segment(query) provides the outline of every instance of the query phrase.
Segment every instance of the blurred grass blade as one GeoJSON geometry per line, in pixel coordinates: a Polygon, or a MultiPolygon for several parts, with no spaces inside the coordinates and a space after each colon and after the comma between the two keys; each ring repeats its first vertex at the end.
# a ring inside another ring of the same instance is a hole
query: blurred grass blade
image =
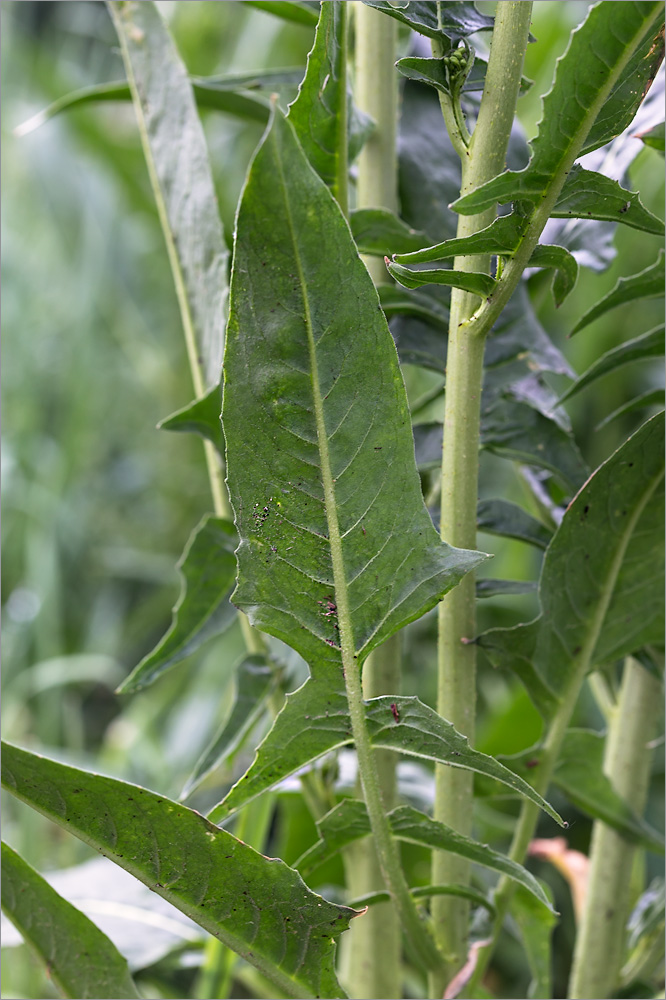
{"type": "Polygon", "coordinates": [[[480,500],[477,509],[477,524],[478,530],[497,535],[501,535],[524,541],[541,549],[545,549],[549,543],[553,532],[541,522],[526,512],[518,505],[499,498],[495,499],[480,500]]]}
{"type": "Polygon", "coordinates": [[[654,329],[609,351],[592,364],[584,374],[560,397],[560,403],[569,398],[601,377],[610,373],[631,362],[662,356],[664,352],[664,324],[654,329]]]}
{"type": "Polygon", "coordinates": [[[456,287],[472,293],[482,298],[490,295],[494,289],[496,282],[491,276],[480,272],[471,272],[442,269],[414,270],[393,262],[386,259],[387,270],[399,283],[408,288],[416,288],[429,284],[435,284],[456,287]]]}
{"type": "Polygon", "coordinates": [[[308,26],[316,26],[319,14],[319,0],[242,0],[246,5],[272,14],[285,20],[308,26]]]}
{"type": "Polygon", "coordinates": [[[168,631],[153,651],[140,662],[118,689],[119,694],[134,692],[150,684],[170,668],[190,655],[210,638],[221,633],[235,620],[236,611],[229,599],[235,583],[236,565],[234,552],[237,544],[237,536],[233,523],[207,514],[193,532],[177,565],[181,576],[181,592],[173,613],[172,623],[168,631]]]}
{"type": "Polygon", "coordinates": [[[181,314],[196,396],[200,396],[220,379],[228,296],[227,279],[228,253],[224,240],[205,139],[190,80],[161,15],[152,0],[139,3],[122,3],[110,0],[108,4],[117,31],[137,117],[142,144],[166,242],[181,314]]]}
{"type": "MultiPolygon", "coordinates": [[[[425,234],[412,228],[390,210],[378,208],[366,208],[350,212],[350,227],[359,252],[383,257],[399,251],[406,252],[425,246],[429,241],[425,234]]],[[[386,284],[385,288],[394,288],[386,284]]]]}
{"type": "Polygon", "coordinates": [[[492,29],[494,23],[493,18],[479,12],[474,2],[446,2],[442,0],[436,4],[426,0],[412,0],[408,3],[393,4],[388,0],[362,0],[368,5],[398,20],[426,37],[442,39],[451,41],[466,37],[478,31],[492,29]]]}
{"type": "Polygon", "coordinates": [[[79,1000],[104,1000],[108,998],[141,998],[129,971],[127,961],[103,932],[82,912],[66,900],[10,847],[2,842],[2,907],[40,960],[62,996],[79,1000]]]}
{"type": "Polygon", "coordinates": [[[660,235],[664,235],[664,223],[645,208],[638,193],[627,190],[616,181],[599,173],[583,169],[579,164],[574,164],[558,197],[551,215],[555,218],[572,218],[591,219],[621,223],[636,229],[660,235]]]}
{"type": "Polygon", "coordinates": [[[224,440],[221,421],[222,395],[222,383],[216,385],[205,394],[163,420],[158,425],[159,429],[178,431],[194,432],[211,441],[220,455],[224,457],[224,440]]]}
{"type": "Polygon", "coordinates": [[[552,288],[555,305],[559,307],[575,286],[578,275],[578,265],[575,257],[563,247],[554,245],[539,244],[534,250],[528,262],[528,267],[547,268],[554,269],[552,288]]]}
{"type": "Polygon", "coordinates": [[[143,788],[103,776],[82,771],[3,743],[2,782],[7,790],[118,864],[257,968],[290,997],[307,998],[314,996],[337,998],[343,996],[334,973],[335,938],[345,930],[355,913],[352,909],[327,902],[309,890],[298,873],[279,860],[266,858],[222,829],[216,828],[197,812],[143,788]]]}
{"type": "Polygon", "coordinates": [[[532,978],[527,994],[528,1000],[548,1000],[552,997],[551,944],[553,929],[557,921],[552,909],[536,904],[534,896],[520,885],[510,899],[510,913],[518,926],[527,957],[532,978]]]}
{"type": "Polygon", "coordinates": [[[664,295],[665,270],[664,260],[665,260],[663,248],[659,253],[657,261],[640,272],[626,278],[621,277],[611,291],[585,313],[571,331],[571,335],[575,334],[595,320],[609,311],[625,303],[639,299],[664,295]]]}

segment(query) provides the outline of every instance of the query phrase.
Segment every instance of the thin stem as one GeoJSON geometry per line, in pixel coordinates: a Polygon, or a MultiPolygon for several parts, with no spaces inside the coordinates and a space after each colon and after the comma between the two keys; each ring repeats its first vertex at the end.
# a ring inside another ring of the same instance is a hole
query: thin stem
{"type": "Polygon", "coordinates": [[[337,152],[336,178],[334,194],[341,210],[347,218],[349,207],[348,119],[347,113],[346,84],[348,49],[348,11],[347,4],[338,0],[338,8],[340,20],[340,47],[342,99],[338,110],[336,148],[337,152]]]}
{"type": "MultiPolygon", "coordinates": [[[[452,545],[475,549],[480,406],[483,371],[484,330],[473,336],[465,323],[473,313],[479,299],[454,288],[451,299],[441,487],[441,536],[452,545]]],[[[463,152],[461,193],[466,193],[503,170],[528,40],[532,3],[507,2],[498,5],[485,87],[476,127],[468,149],[463,152]]],[[[476,634],[474,574],[470,574],[440,603],[438,621],[438,711],[473,741],[475,708],[475,646],[461,641],[476,634]]],[[[448,978],[460,968],[466,958],[467,944],[468,902],[454,897],[438,897],[432,905],[436,939],[448,962],[445,973],[431,977],[430,996],[441,997],[448,978]]],[[[435,818],[464,834],[471,835],[473,804],[472,774],[461,769],[438,766],[436,770],[435,818]]],[[[469,864],[455,855],[437,851],[433,856],[432,883],[469,883],[469,864]]],[[[457,237],[466,237],[491,224],[496,213],[490,211],[459,219],[457,237]]],[[[490,271],[490,258],[466,257],[455,259],[454,269],[490,271]]]]}

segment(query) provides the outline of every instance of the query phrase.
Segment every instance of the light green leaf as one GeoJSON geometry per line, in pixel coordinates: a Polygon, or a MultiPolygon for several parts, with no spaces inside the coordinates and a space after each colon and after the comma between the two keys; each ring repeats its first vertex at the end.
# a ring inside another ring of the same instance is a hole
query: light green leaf
{"type": "Polygon", "coordinates": [[[451,239],[439,244],[409,253],[396,253],[393,257],[394,261],[405,264],[442,260],[458,255],[491,254],[506,256],[512,256],[519,247],[524,229],[524,219],[514,214],[494,219],[491,225],[470,236],[459,239],[451,239]]]}
{"type": "Polygon", "coordinates": [[[545,549],[549,543],[553,532],[540,521],[529,514],[518,505],[502,499],[489,499],[480,501],[477,508],[477,525],[479,530],[489,533],[513,538],[524,541],[541,549],[545,549]]]}
{"type": "Polygon", "coordinates": [[[168,631],[153,651],[142,660],[118,689],[119,693],[134,692],[150,684],[168,669],[183,660],[209,639],[221,633],[235,620],[236,611],[229,601],[236,574],[235,550],[237,538],[234,526],[224,519],[206,515],[192,534],[177,565],[181,576],[181,592],[173,613],[172,623],[168,631]]]}
{"type": "Polygon", "coordinates": [[[129,971],[127,962],[106,935],[84,914],[61,896],[29,865],[3,841],[2,846],[2,908],[40,959],[62,996],[81,1000],[109,998],[140,998],[139,993],[129,971]]]}
{"type": "Polygon", "coordinates": [[[493,29],[493,18],[479,12],[473,2],[440,2],[436,4],[428,1],[416,0],[402,4],[393,4],[388,0],[362,0],[368,5],[396,19],[427,37],[448,40],[458,40],[479,31],[493,29]]]}
{"type": "Polygon", "coordinates": [[[108,6],[117,32],[138,121],[139,131],[172,269],[197,395],[203,395],[198,386],[209,388],[220,380],[227,303],[227,280],[228,254],[223,235],[205,138],[188,75],[162,18],[153,2],[121,2],[110,0],[108,6]]]}
{"type": "Polygon", "coordinates": [[[539,244],[534,250],[528,263],[529,267],[548,268],[553,268],[555,272],[552,285],[553,295],[556,307],[560,306],[564,300],[573,289],[576,283],[578,275],[578,265],[575,258],[562,246],[539,244]]]}
{"type": "Polygon", "coordinates": [[[245,656],[235,671],[235,694],[227,716],[210,744],[201,755],[180,796],[181,800],[185,800],[200,783],[215,769],[221,766],[230,755],[236,750],[243,738],[266,707],[267,698],[276,686],[278,675],[277,671],[264,656],[255,654],[245,656]]]}
{"type": "Polygon", "coordinates": [[[510,911],[519,928],[525,949],[532,978],[527,995],[530,1000],[548,1000],[552,997],[551,940],[553,929],[557,921],[552,909],[537,904],[533,895],[520,886],[511,897],[510,911]]]}
{"type": "Polygon", "coordinates": [[[603,0],[590,8],[587,18],[572,34],[568,48],[558,62],[553,88],[544,96],[543,111],[538,134],[532,143],[532,159],[523,171],[507,171],[454,202],[451,208],[463,214],[474,214],[501,203],[517,200],[539,203],[553,190],[558,190],[577,157],[583,152],[609,141],[616,133],[618,118],[615,113],[610,114],[606,104],[617,92],[617,86],[625,81],[635,91],[627,108],[628,119],[620,127],[619,132],[630,122],[643,94],[630,80],[628,73],[635,55],[651,48],[663,20],[663,4],[659,2],[626,2],[620,7],[611,0],[603,0]]]}
{"type": "Polygon", "coordinates": [[[319,12],[319,0],[244,0],[245,5],[265,11],[285,20],[309,26],[315,26],[318,20],[319,12]]]}
{"type": "Polygon", "coordinates": [[[158,423],[158,428],[168,430],[194,432],[211,441],[220,455],[224,457],[224,439],[221,422],[222,386],[220,382],[202,396],[158,423]]]}
{"type": "Polygon", "coordinates": [[[228,833],[212,825],[199,813],[139,786],[82,771],[3,743],[2,780],[6,789],[131,873],[258,969],[290,997],[343,997],[334,972],[334,939],[347,928],[356,911],[330,903],[310,891],[298,874],[278,859],[268,859],[228,833]]]}
{"type": "MultiPolygon", "coordinates": [[[[545,906],[551,908],[542,888],[532,874],[520,865],[485,845],[468,838],[410,806],[402,805],[391,811],[388,816],[393,834],[400,839],[456,854],[483,866],[506,875],[521,884],[545,906]]],[[[321,839],[302,856],[296,864],[297,868],[307,874],[352,842],[368,835],[371,831],[365,803],[354,799],[344,799],[339,803],[316,824],[321,839]]]]}
{"type": "MultiPolygon", "coordinates": [[[[350,227],[359,252],[383,257],[399,250],[408,251],[426,245],[429,241],[425,234],[412,228],[395,214],[386,209],[374,208],[368,208],[352,211],[350,217],[350,227]]],[[[383,285],[384,289],[395,289],[393,285],[383,285]]]]}
{"type": "Polygon", "coordinates": [[[584,314],[573,329],[571,335],[575,334],[595,320],[609,311],[625,303],[639,299],[661,296],[664,292],[665,275],[664,252],[662,248],[655,264],[649,266],[642,271],[625,278],[621,276],[612,290],[584,314]]]}
{"type": "Polygon", "coordinates": [[[556,218],[570,218],[593,219],[621,223],[630,227],[659,235],[664,235],[664,223],[643,206],[639,193],[626,190],[616,181],[599,173],[583,169],[579,164],[574,164],[558,197],[551,215],[556,218]]]}
{"type": "Polygon", "coordinates": [[[227,448],[228,484],[240,537],[238,586],[232,598],[256,626],[288,643],[306,659],[314,675],[342,680],[337,606],[348,607],[354,654],[360,666],[372,648],[435,605],[439,598],[485,558],[482,554],[453,549],[439,540],[424,504],[414,458],[407,400],[394,346],[371,279],[358,256],[348,227],[329,191],[309,165],[289,123],[278,112],[251,166],[239,209],[232,281],[232,303],[225,360],[224,424],[227,448]],[[339,568],[338,587],[334,586],[334,559],[339,568]]]}
{"type": "Polygon", "coordinates": [[[664,153],[665,149],[665,123],[663,122],[656,125],[648,131],[643,133],[639,133],[636,137],[641,139],[645,145],[664,153]]]}
{"type": "Polygon", "coordinates": [[[413,270],[386,259],[387,268],[389,272],[399,283],[408,288],[415,288],[428,284],[446,285],[459,288],[477,295],[482,298],[491,294],[495,286],[496,282],[491,276],[481,272],[470,272],[441,269],[413,270]]]}
{"type": "Polygon", "coordinates": [[[664,473],[664,413],[649,420],[595,472],[569,505],[545,555],[539,585],[541,616],[529,624],[486,632],[478,640],[494,665],[515,670],[524,682],[538,709],[548,717],[582,664],[589,668],[630,654],[646,644],[663,642],[663,492],[660,487],[664,473]]]}
{"type": "Polygon", "coordinates": [[[631,362],[662,356],[664,352],[664,324],[634,339],[624,343],[602,355],[560,398],[560,403],[571,397],[601,377],[631,362]]]}

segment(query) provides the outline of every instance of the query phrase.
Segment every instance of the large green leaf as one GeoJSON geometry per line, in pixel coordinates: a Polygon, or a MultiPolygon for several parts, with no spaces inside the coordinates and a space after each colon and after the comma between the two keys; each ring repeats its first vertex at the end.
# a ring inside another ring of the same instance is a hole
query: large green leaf
{"type": "Polygon", "coordinates": [[[627,79],[633,57],[658,37],[663,17],[663,4],[659,2],[626,2],[620,6],[610,0],[603,0],[591,7],[585,21],[572,35],[567,50],[558,62],[554,86],[544,97],[543,112],[538,134],[532,143],[532,159],[523,171],[507,171],[454,202],[452,207],[463,214],[474,214],[501,202],[517,200],[539,204],[554,184],[556,190],[563,185],[567,173],[580,153],[608,141],[628,124],[640,103],[641,91],[633,85],[627,120],[616,131],[616,116],[595,135],[594,128],[604,120],[606,102],[617,93],[617,84],[627,79]]]}
{"type": "Polygon", "coordinates": [[[310,891],[298,874],[279,860],[265,857],[189,808],[135,785],[72,768],[8,744],[3,744],[2,783],[9,791],[131,873],[261,971],[291,997],[342,997],[334,972],[334,939],[347,928],[356,911],[330,903],[310,891]]]}
{"type": "Polygon", "coordinates": [[[121,2],[109,0],[109,7],[117,32],[138,121],[140,135],[169,255],[191,363],[198,370],[196,380],[208,388],[219,382],[222,359],[227,302],[228,252],[224,240],[205,138],[190,80],[165,24],[154,2],[121,2]]]}
{"type": "Polygon", "coordinates": [[[640,272],[625,278],[621,276],[612,290],[586,312],[571,331],[571,335],[576,333],[607,312],[625,303],[643,298],[661,296],[664,292],[665,266],[665,258],[663,248],[659,253],[657,261],[640,272]]]}
{"type": "MultiPolygon", "coordinates": [[[[485,845],[468,838],[410,806],[402,805],[391,811],[388,816],[393,834],[400,839],[457,854],[483,866],[502,873],[521,884],[545,906],[551,908],[543,890],[533,875],[520,865],[485,845]]],[[[365,803],[355,799],[344,799],[316,823],[320,839],[297,862],[297,868],[307,874],[350,843],[368,835],[371,831],[365,803]]]]}
{"type": "Polygon", "coordinates": [[[660,235],[664,234],[664,223],[643,206],[639,193],[627,190],[621,186],[619,182],[600,173],[584,169],[578,164],[574,164],[558,197],[551,215],[556,218],[575,218],[600,220],[621,223],[640,230],[660,235]]]}
{"type": "Polygon", "coordinates": [[[234,552],[238,540],[234,526],[224,519],[206,515],[192,534],[177,565],[181,576],[181,592],[173,613],[172,623],[168,631],[153,651],[142,660],[118,689],[122,693],[133,692],[151,683],[165,671],[191,654],[210,638],[221,633],[235,620],[236,611],[229,599],[235,582],[236,564],[234,552]]]}
{"type": "Polygon", "coordinates": [[[423,614],[469,570],[484,560],[482,554],[453,549],[439,540],[424,504],[414,458],[408,407],[396,352],[368,272],[358,257],[347,223],[325,185],[311,168],[288,122],[278,112],[253,162],[239,208],[232,281],[232,302],[225,359],[224,423],[227,446],[228,484],[240,538],[238,551],[239,581],[233,599],[256,626],[288,643],[306,659],[313,675],[334,677],[342,684],[338,607],[348,607],[353,654],[360,665],[370,651],[405,624],[423,614]]]}
{"type": "Polygon", "coordinates": [[[662,356],[664,352],[664,324],[632,340],[628,341],[609,351],[592,364],[587,370],[560,398],[561,402],[569,398],[601,377],[631,362],[662,356]]]}
{"type": "MultiPolygon", "coordinates": [[[[219,822],[264,791],[326,752],[352,742],[351,722],[344,693],[320,680],[310,680],[289,696],[273,727],[258,748],[254,762],[222,801],[208,814],[211,820],[219,822]]],[[[457,732],[452,725],[415,697],[385,696],[365,702],[366,720],[372,746],[399,751],[408,755],[473,771],[496,779],[537,804],[560,824],[561,818],[544,799],[533,790],[530,784],[489,756],[471,748],[466,737],[457,732]]]]}
{"type": "Polygon", "coordinates": [[[412,0],[408,3],[392,3],[388,0],[363,0],[367,5],[383,12],[427,37],[448,40],[456,40],[486,29],[493,28],[493,18],[480,13],[473,2],[440,2],[436,4],[428,0],[412,0]]]}
{"type": "Polygon", "coordinates": [[[629,654],[648,643],[663,643],[663,534],[664,416],[662,412],[647,422],[594,473],[570,504],[545,555],[539,585],[541,616],[529,624],[486,632],[478,639],[494,665],[514,669],[525,683],[539,710],[549,716],[582,664],[591,667],[629,654]]]}
{"type": "Polygon", "coordinates": [[[129,972],[127,962],[106,935],[84,914],[61,896],[29,865],[3,841],[2,846],[2,908],[41,960],[62,996],[81,1000],[109,998],[137,998],[141,997],[129,972]]]}

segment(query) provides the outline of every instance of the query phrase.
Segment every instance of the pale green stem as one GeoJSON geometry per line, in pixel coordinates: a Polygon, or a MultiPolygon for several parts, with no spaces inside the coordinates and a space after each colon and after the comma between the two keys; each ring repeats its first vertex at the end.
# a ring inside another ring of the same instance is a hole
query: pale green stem
{"type": "MultiPolygon", "coordinates": [[[[471,335],[465,323],[478,304],[478,298],[456,289],[452,291],[448,349],[441,487],[441,537],[451,545],[475,549],[480,407],[483,372],[484,335],[471,335]]],[[[531,3],[510,1],[498,5],[484,92],[475,131],[462,156],[462,195],[503,171],[521,77],[531,15],[531,3]]],[[[474,574],[470,573],[439,605],[438,678],[438,712],[473,741],[475,710],[475,646],[462,641],[476,636],[474,574]]],[[[448,962],[445,972],[431,977],[430,996],[442,997],[447,980],[465,963],[469,904],[459,898],[442,896],[433,900],[432,909],[436,939],[448,962]]],[[[473,804],[473,779],[470,773],[461,769],[437,766],[434,817],[466,835],[471,835],[473,804]]],[[[432,884],[469,883],[469,864],[455,855],[437,851],[433,857],[432,884]]],[[[495,216],[494,209],[474,216],[460,217],[456,236],[465,237],[489,225],[495,216]]],[[[455,258],[454,269],[490,271],[490,258],[468,257],[455,258]]]]}
{"type": "MultiPolygon", "coordinates": [[[[624,950],[626,921],[630,905],[632,865],[636,848],[613,829],[597,820],[593,827],[586,903],[576,941],[569,992],[570,998],[606,998],[616,994],[624,950]]],[[[611,718],[605,751],[604,770],[615,790],[638,815],[642,814],[647,798],[652,753],[649,744],[655,730],[662,703],[660,682],[634,660],[627,659],[619,700],[611,718]]]]}

